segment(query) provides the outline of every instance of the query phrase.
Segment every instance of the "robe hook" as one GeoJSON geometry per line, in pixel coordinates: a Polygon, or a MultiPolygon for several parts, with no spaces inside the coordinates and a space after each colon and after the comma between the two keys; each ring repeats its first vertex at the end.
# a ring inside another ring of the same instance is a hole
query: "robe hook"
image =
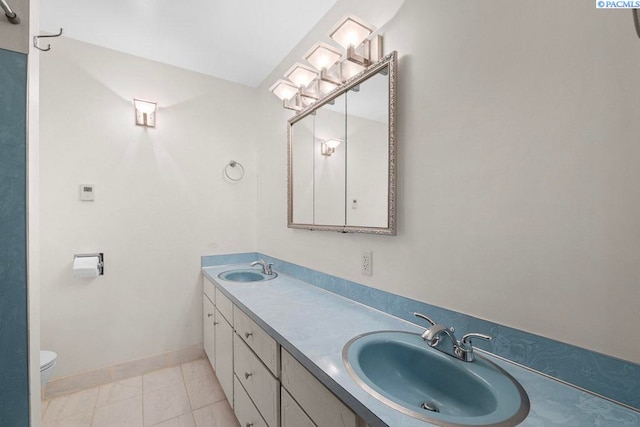
{"type": "Polygon", "coordinates": [[[52,45],[48,44],[47,48],[41,48],[38,44],[38,40],[41,38],[49,38],[58,37],[62,35],[63,33],[63,28],[60,28],[60,30],[58,34],[50,35],[44,35],[34,36],[33,39],[33,43],[34,47],[41,51],[47,51],[51,50],[51,46],[52,45]]]}

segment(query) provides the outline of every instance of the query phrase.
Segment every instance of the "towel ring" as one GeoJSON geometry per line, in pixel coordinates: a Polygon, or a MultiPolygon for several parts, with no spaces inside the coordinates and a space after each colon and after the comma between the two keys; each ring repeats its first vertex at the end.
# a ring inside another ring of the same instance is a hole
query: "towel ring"
{"type": "Polygon", "coordinates": [[[224,170],[224,174],[226,178],[230,180],[235,182],[240,181],[244,177],[245,171],[243,165],[238,162],[234,160],[232,160],[225,166],[224,170]],[[239,167],[240,172],[240,176],[238,178],[234,178],[230,176],[229,172],[229,168],[236,168],[236,166],[239,167]]]}

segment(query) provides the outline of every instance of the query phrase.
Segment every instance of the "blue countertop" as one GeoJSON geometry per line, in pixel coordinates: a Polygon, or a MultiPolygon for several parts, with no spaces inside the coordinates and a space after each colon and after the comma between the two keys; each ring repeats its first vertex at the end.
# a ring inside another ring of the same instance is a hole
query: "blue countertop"
{"type": "MultiPolygon", "coordinates": [[[[216,276],[225,271],[237,268],[246,268],[249,264],[236,264],[202,268],[203,274],[217,284],[218,288],[296,358],[326,386],[372,426],[393,426],[414,427],[431,425],[394,410],[371,396],[354,382],[347,372],[342,361],[342,351],[344,344],[356,335],[381,330],[396,330],[421,332],[425,329],[403,320],[280,273],[277,278],[266,282],[238,283],[221,280],[216,276]]],[[[522,384],[530,398],[531,406],[529,416],[519,425],[528,426],[640,426],[640,413],[489,355],[483,355],[507,371],[522,384]]]]}

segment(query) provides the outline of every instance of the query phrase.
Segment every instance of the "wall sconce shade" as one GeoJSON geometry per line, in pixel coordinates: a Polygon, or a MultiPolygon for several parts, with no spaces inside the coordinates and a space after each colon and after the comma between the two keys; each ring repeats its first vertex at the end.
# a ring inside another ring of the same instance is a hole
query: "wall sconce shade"
{"type": "Polygon", "coordinates": [[[330,139],[321,143],[321,154],[327,156],[331,156],[334,152],[335,154],[335,150],[342,142],[343,141],[337,139],[330,139]]]}
{"type": "Polygon", "coordinates": [[[305,87],[309,85],[318,75],[316,71],[310,67],[299,63],[295,63],[285,74],[286,79],[287,78],[297,86],[300,87],[305,87]]]}
{"type": "Polygon", "coordinates": [[[331,67],[342,57],[342,53],[336,49],[325,43],[318,42],[310,49],[303,58],[320,71],[331,67]]]}
{"type": "Polygon", "coordinates": [[[279,98],[284,101],[289,100],[296,95],[298,91],[298,87],[295,86],[290,82],[280,79],[269,89],[272,92],[279,98]]]}
{"type": "Polygon", "coordinates": [[[157,103],[134,98],[134,103],[136,118],[136,125],[140,126],[149,127],[155,127],[155,116],[157,107],[157,103]]]}
{"type": "Polygon", "coordinates": [[[343,18],[332,30],[328,36],[346,49],[350,47],[359,45],[368,37],[372,34],[375,28],[362,20],[352,15],[348,15],[343,18]]]}

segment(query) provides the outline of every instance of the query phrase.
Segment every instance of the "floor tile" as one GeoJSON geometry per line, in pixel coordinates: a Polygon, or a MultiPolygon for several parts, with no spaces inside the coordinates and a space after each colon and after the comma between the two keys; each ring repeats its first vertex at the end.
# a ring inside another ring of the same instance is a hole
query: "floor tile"
{"type": "Polygon", "coordinates": [[[98,396],[96,406],[99,407],[140,396],[142,395],[142,376],[138,376],[129,379],[106,384],[100,387],[98,396]]]}
{"type": "Polygon", "coordinates": [[[142,409],[143,405],[141,396],[129,400],[125,400],[101,407],[97,407],[94,414],[92,427],[143,427],[143,413],[142,409]]]}
{"type": "Polygon", "coordinates": [[[190,406],[184,383],[182,382],[148,392],[145,390],[143,397],[144,421],[146,426],[152,426],[159,423],[190,412],[190,406]]]}
{"type": "Polygon", "coordinates": [[[98,387],[52,399],[44,415],[44,421],[49,422],[87,413],[92,414],[94,410],[98,394],[98,387]]]}
{"type": "Polygon", "coordinates": [[[192,413],[188,413],[182,416],[160,423],[152,427],[195,427],[195,422],[192,413]]]}
{"type": "Polygon", "coordinates": [[[43,421],[42,427],[91,427],[91,425],[93,414],[91,413],[85,413],[81,414],[72,416],[57,420],[43,421]]]}
{"type": "Polygon", "coordinates": [[[240,425],[226,399],[225,401],[218,402],[212,405],[193,411],[193,414],[197,427],[239,427],[240,425]]]}
{"type": "Polygon", "coordinates": [[[186,387],[190,403],[193,410],[204,407],[225,399],[225,394],[219,382],[213,373],[209,373],[202,376],[187,380],[185,382],[186,387]]]}
{"type": "Polygon", "coordinates": [[[201,359],[191,362],[182,364],[181,367],[185,381],[204,376],[214,374],[208,359],[201,359]]]}
{"type": "Polygon", "coordinates": [[[166,368],[150,372],[143,375],[143,389],[144,393],[166,387],[183,382],[182,372],[180,366],[173,366],[175,367],[166,368]]]}

